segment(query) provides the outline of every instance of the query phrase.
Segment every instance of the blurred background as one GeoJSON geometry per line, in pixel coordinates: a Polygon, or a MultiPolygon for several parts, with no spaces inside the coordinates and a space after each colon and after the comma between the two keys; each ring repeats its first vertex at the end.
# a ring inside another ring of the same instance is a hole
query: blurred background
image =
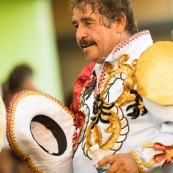
{"type": "MultiPolygon", "coordinates": [[[[17,91],[21,89],[37,89],[49,94],[63,102],[69,107],[72,99],[72,92],[75,80],[84,66],[90,62],[86,61],[82,52],[78,47],[75,38],[75,30],[71,23],[71,17],[68,11],[68,0],[0,0],[0,82],[2,90],[1,93],[7,107],[8,105],[10,97],[17,91]]],[[[159,40],[170,41],[172,40],[171,32],[173,29],[173,0],[132,0],[139,28],[139,30],[149,29],[155,42],[159,40]]],[[[8,148],[3,150],[0,156],[0,173],[30,173],[30,171],[24,162],[15,157],[8,148]]]]}
{"type": "MultiPolygon", "coordinates": [[[[85,59],[82,52],[78,47],[75,38],[75,31],[71,23],[71,17],[68,12],[68,0],[0,0],[0,79],[0,83],[3,84],[7,79],[13,68],[20,64],[25,63],[29,65],[33,70],[34,80],[36,88],[53,96],[65,103],[69,101],[71,97],[71,94],[75,80],[83,67],[89,63],[85,59]]],[[[171,31],[173,28],[173,0],[142,0],[132,0],[139,28],[138,30],[149,29],[153,37],[154,41],[163,40],[172,40],[171,35],[171,31]]]]}

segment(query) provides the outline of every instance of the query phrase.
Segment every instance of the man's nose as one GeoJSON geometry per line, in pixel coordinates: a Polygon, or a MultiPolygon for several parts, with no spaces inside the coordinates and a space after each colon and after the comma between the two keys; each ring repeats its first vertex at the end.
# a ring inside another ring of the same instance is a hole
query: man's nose
{"type": "Polygon", "coordinates": [[[86,38],[87,36],[87,28],[81,25],[79,26],[78,27],[76,33],[76,38],[77,40],[81,40],[82,38],[86,38]]]}

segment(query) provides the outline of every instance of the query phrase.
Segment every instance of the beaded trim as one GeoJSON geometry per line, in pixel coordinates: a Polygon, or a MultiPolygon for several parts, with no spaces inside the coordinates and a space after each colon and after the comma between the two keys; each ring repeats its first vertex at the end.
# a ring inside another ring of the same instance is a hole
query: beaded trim
{"type": "Polygon", "coordinates": [[[6,132],[7,136],[7,139],[13,151],[22,159],[27,161],[28,165],[31,169],[33,171],[36,173],[44,173],[44,171],[40,169],[35,165],[33,161],[29,156],[28,154],[27,154],[21,149],[16,140],[14,130],[14,125],[16,108],[19,102],[24,98],[28,96],[35,95],[42,96],[47,98],[55,102],[59,105],[74,118],[74,116],[70,110],[69,112],[69,109],[59,101],[51,96],[46,94],[39,91],[31,90],[23,90],[23,91],[16,93],[12,98],[9,105],[7,112],[7,128],[6,132]]]}
{"type": "Polygon", "coordinates": [[[142,163],[138,155],[135,151],[131,151],[132,156],[134,157],[138,166],[140,173],[143,173],[144,169],[143,168],[142,163]]]}

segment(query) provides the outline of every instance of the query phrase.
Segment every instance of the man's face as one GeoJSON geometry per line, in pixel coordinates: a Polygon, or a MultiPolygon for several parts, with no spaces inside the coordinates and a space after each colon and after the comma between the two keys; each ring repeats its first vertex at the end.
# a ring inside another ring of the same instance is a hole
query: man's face
{"type": "MultiPolygon", "coordinates": [[[[118,34],[117,29],[117,22],[111,23],[111,24],[110,28],[105,27],[100,20],[101,16],[98,12],[97,9],[93,12],[91,5],[87,4],[85,8],[85,13],[81,10],[76,7],[73,10],[72,22],[73,24],[76,28],[76,36],[77,42],[79,46],[83,51],[85,55],[87,60],[90,60],[99,63],[103,63],[104,59],[105,58],[109,55],[115,46],[119,43],[120,43],[120,34],[118,34]]],[[[108,24],[108,21],[105,17],[103,22],[108,24]]]]}

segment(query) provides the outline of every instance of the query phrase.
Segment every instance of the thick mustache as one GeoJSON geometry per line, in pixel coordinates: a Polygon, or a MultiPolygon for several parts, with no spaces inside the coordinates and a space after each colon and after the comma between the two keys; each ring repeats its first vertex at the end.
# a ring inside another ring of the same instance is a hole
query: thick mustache
{"type": "Polygon", "coordinates": [[[85,39],[81,39],[79,42],[79,44],[81,48],[85,47],[96,44],[96,42],[92,40],[85,39]]]}

